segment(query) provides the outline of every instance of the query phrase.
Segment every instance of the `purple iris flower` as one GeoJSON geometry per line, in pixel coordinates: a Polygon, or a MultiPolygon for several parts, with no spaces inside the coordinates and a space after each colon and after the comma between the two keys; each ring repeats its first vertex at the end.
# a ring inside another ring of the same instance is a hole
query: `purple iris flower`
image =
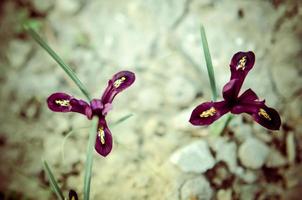
{"type": "Polygon", "coordinates": [[[97,136],[95,146],[96,151],[103,156],[107,156],[111,152],[112,148],[112,136],[107,124],[105,117],[112,107],[112,102],[114,98],[117,94],[130,86],[135,80],[135,74],[129,71],[120,71],[113,76],[108,82],[108,85],[101,98],[102,99],[93,99],[89,104],[83,100],[77,99],[65,93],[54,93],[48,97],[47,102],[49,109],[55,112],[75,112],[80,113],[87,116],[88,119],[92,119],[93,116],[98,116],[99,120],[97,132],[97,136]]]}
{"type": "Polygon", "coordinates": [[[275,130],[280,130],[281,120],[279,115],[276,110],[265,105],[265,100],[260,100],[253,90],[249,89],[244,92],[240,95],[239,94],[241,88],[245,78],[250,70],[251,70],[255,62],[255,56],[253,52],[249,51],[250,52],[239,52],[234,55],[232,59],[230,64],[231,76],[230,80],[223,88],[222,92],[224,100],[216,102],[206,102],[199,105],[194,109],[192,113],[189,121],[194,125],[209,125],[211,124],[225,114],[229,112],[236,114],[246,113],[252,116],[255,121],[268,129],[275,130]]]}

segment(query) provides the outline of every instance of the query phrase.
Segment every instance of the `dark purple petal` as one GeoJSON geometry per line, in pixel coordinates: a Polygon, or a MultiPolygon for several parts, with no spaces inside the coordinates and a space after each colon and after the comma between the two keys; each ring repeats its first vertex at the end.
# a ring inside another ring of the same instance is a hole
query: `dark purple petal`
{"type": "Polygon", "coordinates": [[[226,101],[222,101],[218,102],[206,102],[201,104],[194,109],[189,120],[191,124],[196,125],[209,125],[211,124],[218,119],[223,115],[229,111],[229,108],[226,101]]]}
{"type": "Polygon", "coordinates": [[[87,115],[88,119],[90,117],[86,114],[89,114],[91,111],[89,104],[82,100],[80,100],[76,99],[69,95],[65,93],[54,93],[48,97],[47,102],[49,109],[55,112],[77,112],[86,115],[87,115]]]}
{"type": "Polygon", "coordinates": [[[95,150],[101,155],[105,157],[106,156],[111,152],[112,148],[112,136],[110,131],[108,127],[104,118],[100,118],[98,127],[97,132],[97,134],[95,146],[95,150]]]}
{"type": "Polygon", "coordinates": [[[274,130],[279,130],[281,124],[281,120],[279,115],[277,111],[275,109],[267,107],[265,104],[265,101],[261,101],[255,100],[255,101],[247,103],[242,103],[235,106],[231,109],[232,114],[237,114],[246,113],[252,115],[253,119],[261,125],[269,129],[274,130]]]}
{"type": "Polygon", "coordinates": [[[92,112],[94,115],[98,115],[98,116],[102,115],[102,111],[104,107],[104,106],[101,100],[99,99],[94,99],[90,102],[91,110],[92,108],[92,112]]]}
{"type": "Polygon", "coordinates": [[[266,128],[272,130],[279,130],[281,125],[281,119],[278,113],[275,109],[268,107],[264,105],[263,107],[259,108],[259,110],[258,111],[253,113],[252,115],[255,121],[266,128]]]}
{"type": "Polygon", "coordinates": [[[254,101],[258,99],[259,99],[255,92],[251,89],[246,90],[244,93],[242,93],[238,99],[238,101],[243,103],[245,102],[249,102],[254,101]]]}
{"type": "Polygon", "coordinates": [[[233,79],[229,81],[223,88],[223,98],[227,101],[229,101],[236,100],[241,87],[240,81],[237,79],[233,79]]]}
{"type": "Polygon", "coordinates": [[[76,192],[73,190],[71,190],[70,189],[69,193],[68,197],[69,195],[69,200],[78,200],[78,196],[76,192]]]}
{"type": "Polygon", "coordinates": [[[255,54],[251,51],[247,52],[238,52],[232,57],[230,65],[231,75],[231,79],[239,79],[242,84],[245,78],[247,74],[251,69],[253,66],[255,62],[255,54]]]}
{"type": "Polygon", "coordinates": [[[73,98],[69,95],[64,93],[54,93],[47,98],[47,102],[49,109],[55,112],[70,112],[71,110],[70,100],[73,98]]]}
{"type": "Polygon", "coordinates": [[[108,81],[108,85],[105,91],[102,96],[102,99],[101,99],[104,105],[108,103],[112,103],[113,100],[116,95],[120,92],[132,85],[135,80],[135,74],[129,71],[120,71],[112,77],[112,79],[108,81]]]}
{"type": "Polygon", "coordinates": [[[257,112],[261,106],[262,107],[264,105],[264,101],[255,101],[251,102],[237,102],[237,104],[232,107],[231,112],[231,113],[236,114],[246,113],[251,114],[257,112]]]}

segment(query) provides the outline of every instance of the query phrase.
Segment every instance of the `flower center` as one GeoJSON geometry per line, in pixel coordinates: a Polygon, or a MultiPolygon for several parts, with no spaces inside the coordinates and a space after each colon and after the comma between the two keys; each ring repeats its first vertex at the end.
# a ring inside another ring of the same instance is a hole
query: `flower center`
{"type": "Polygon", "coordinates": [[[271,118],[264,109],[260,108],[258,114],[260,116],[264,117],[264,118],[269,120],[270,122],[271,118]]]}
{"type": "Polygon", "coordinates": [[[115,88],[121,87],[119,86],[127,79],[125,77],[121,77],[121,78],[116,80],[113,85],[114,85],[115,88]]]}
{"type": "Polygon", "coordinates": [[[100,127],[98,130],[98,136],[101,142],[101,144],[103,144],[104,146],[105,142],[105,135],[103,127],[100,127]]]}
{"type": "Polygon", "coordinates": [[[211,107],[211,108],[207,110],[202,112],[200,115],[201,118],[206,118],[210,116],[214,116],[216,113],[216,109],[213,107],[211,107]]]}
{"type": "Polygon", "coordinates": [[[245,56],[240,59],[236,68],[236,70],[242,69],[243,71],[245,69],[247,60],[246,56],[245,56]]]}
{"type": "Polygon", "coordinates": [[[70,106],[70,101],[68,100],[55,100],[55,103],[58,105],[66,107],[70,106]]]}

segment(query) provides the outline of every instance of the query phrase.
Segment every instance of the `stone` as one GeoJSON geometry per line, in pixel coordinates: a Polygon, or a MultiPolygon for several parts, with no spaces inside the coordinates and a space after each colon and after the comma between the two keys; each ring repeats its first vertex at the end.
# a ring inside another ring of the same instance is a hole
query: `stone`
{"type": "Polygon", "coordinates": [[[235,142],[225,142],[227,143],[222,143],[222,144],[216,153],[216,157],[217,161],[224,161],[228,166],[231,172],[233,172],[236,170],[237,164],[237,147],[235,142]]]}
{"type": "Polygon", "coordinates": [[[256,181],[258,176],[257,175],[254,171],[248,169],[246,170],[242,169],[244,168],[238,167],[236,170],[235,174],[239,177],[246,183],[250,184],[255,182],[256,181]]]}
{"type": "Polygon", "coordinates": [[[217,196],[217,200],[232,200],[232,191],[231,189],[223,190],[225,189],[220,189],[219,191],[218,189],[217,196]]]}
{"type": "Polygon", "coordinates": [[[287,156],[289,163],[294,163],[295,161],[296,156],[296,152],[295,150],[296,148],[294,138],[294,134],[291,132],[287,135],[286,140],[286,150],[287,156]]]}
{"type": "Polygon", "coordinates": [[[48,11],[54,6],[55,2],[56,1],[47,1],[33,0],[32,2],[34,6],[38,11],[42,12],[46,12],[48,11]]]}
{"type": "Polygon", "coordinates": [[[248,168],[254,169],[258,169],[262,167],[265,162],[267,158],[269,153],[269,149],[267,145],[261,141],[257,139],[253,138],[248,138],[239,148],[239,153],[238,151],[240,162],[241,160],[242,165],[248,168]]]}
{"type": "Polygon", "coordinates": [[[162,102],[162,100],[161,96],[158,91],[155,87],[146,87],[139,92],[138,97],[138,105],[145,105],[140,107],[140,108],[145,111],[152,111],[157,110],[162,102]]]}
{"type": "Polygon", "coordinates": [[[240,188],[240,192],[239,190],[240,196],[240,200],[254,200],[258,191],[259,191],[258,187],[255,185],[245,185],[241,187],[240,188]]]}
{"type": "Polygon", "coordinates": [[[252,127],[250,125],[246,124],[241,124],[241,125],[234,128],[234,134],[237,140],[242,143],[243,142],[248,138],[250,138],[252,136],[253,132],[252,127]]]}
{"type": "Polygon", "coordinates": [[[27,57],[31,50],[31,45],[30,45],[23,41],[15,40],[11,42],[10,41],[10,46],[9,46],[7,54],[10,64],[11,67],[18,69],[24,67],[23,65],[26,61],[27,57]]]}
{"type": "Polygon", "coordinates": [[[271,150],[266,161],[265,165],[268,167],[272,168],[281,167],[287,164],[287,160],[286,159],[280,152],[275,149],[271,149],[271,150]]]}
{"type": "Polygon", "coordinates": [[[171,104],[177,106],[186,106],[190,104],[194,99],[197,92],[191,80],[185,78],[180,76],[175,76],[167,82],[165,90],[166,98],[167,96],[167,101],[171,104]]]}
{"type": "Polygon", "coordinates": [[[202,140],[199,140],[182,148],[178,150],[170,157],[170,161],[174,164],[178,166],[181,170],[185,172],[202,173],[213,167],[215,163],[215,161],[212,155],[209,150],[209,148],[206,142],[202,140]]]}
{"type": "Polygon", "coordinates": [[[191,199],[198,200],[209,200],[212,198],[213,192],[208,182],[203,176],[200,176],[186,181],[181,189],[181,200],[187,200],[191,199]]]}
{"type": "Polygon", "coordinates": [[[226,137],[209,137],[209,140],[208,140],[210,148],[216,153],[216,157],[217,161],[224,161],[228,166],[231,172],[235,172],[235,171],[237,167],[237,146],[235,142],[228,142],[226,137]]]}

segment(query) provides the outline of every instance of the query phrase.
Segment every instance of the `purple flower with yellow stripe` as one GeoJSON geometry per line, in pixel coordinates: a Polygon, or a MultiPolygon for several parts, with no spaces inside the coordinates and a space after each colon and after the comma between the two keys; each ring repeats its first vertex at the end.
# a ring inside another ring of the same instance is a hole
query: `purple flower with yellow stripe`
{"type": "Polygon", "coordinates": [[[92,99],[89,104],[83,100],[77,99],[70,95],[61,92],[52,94],[48,97],[47,102],[49,109],[55,112],[75,112],[80,113],[87,116],[88,119],[92,119],[93,116],[97,116],[99,119],[95,148],[98,153],[103,156],[107,156],[111,152],[112,148],[112,137],[111,133],[109,129],[105,118],[107,114],[112,108],[112,102],[116,95],[125,89],[132,85],[135,80],[135,74],[129,71],[121,71],[117,73],[108,81],[108,85],[100,99],[92,99]]]}
{"type": "Polygon", "coordinates": [[[223,87],[222,95],[224,100],[216,102],[206,102],[199,105],[194,109],[192,113],[189,121],[194,125],[198,126],[203,125],[209,125],[211,124],[225,114],[229,112],[236,114],[246,113],[252,116],[255,121],[268,129],[273,130],[279,130],[281,124],[281,120],[279,115],[276,110],[265,105],[265,100],[260,100],[253,90],[249,89],[245,91],[240,95],[239,94],[241,88],[245,78],[254,65],[255,61],[255,56],[253,52],[249,51],[250,52],[239,52],[234,55],[230,63],[231,77],[230,81],[223,87]]]}

